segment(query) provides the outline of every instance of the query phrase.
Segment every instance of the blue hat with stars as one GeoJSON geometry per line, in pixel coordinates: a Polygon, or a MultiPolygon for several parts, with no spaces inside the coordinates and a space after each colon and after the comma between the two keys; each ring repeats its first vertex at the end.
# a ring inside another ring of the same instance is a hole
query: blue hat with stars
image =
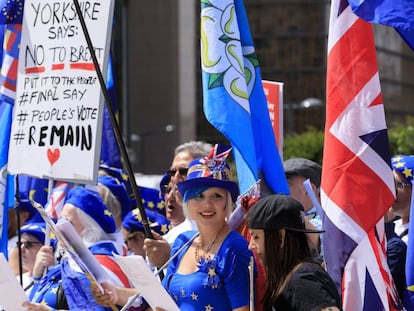
{"type": "Polygon", "coordinates": [[[230,152],[231,150],[231,146],[216,144],[207,157],[196,159],[191,162],[189,166],[186,180],[177,184],[178,189],[184,200],[185,203],[189,197],[185,195],[186,191],[196,188],[204,188],[215,187],[222,188],[230,192],[233,202],[235,202],[239,194],[239,190],[237,184],[231,180],[232,176],[230,167],[225,160],[230,152]]]}
{"type": "Polygon", "coordinates": [[[116,231],[116,227],[113,215],[109,210],[104,204],[99,194],[80,186],[76,186],[70,190],[67,196],[65,203],[69,203],[79,208],[89,215],[106,233],[113,233],[116,231]]]}
{"type": "Polygon", "coordinates": [[[413,180],[414,162],[414,156],[412,155],[396,155],[391,158],[391,164],[393,169],[401,173],[406,180],[411,184],[413,180]]]}
{"type": "MultiPolygon", "coordinates": [[[[24,233],[29,234],[33,236],[37,239],[44,244],[45,243],[46,229],[46,224],[43,222],[32,222],[34,223],[30,223],[26,224],[20,228],[21,233],[24,233]]],[[[55,236],[51,231],[50,236],[50,244],[54,249],[56,246],[57,241],[55,236]]]]}
{"type": "Polygon", "coordinates": [[[124,184],[120,183],[116,178],[106,175],[108,176],[98,176],[98,183],[99,183],[105,186],[109,189],[119,202],[121,206],[121,214],[122,220],[126,215],[131,209],[131,203],[130,198],[124,185],[124,184]]]}
{"type": "MultiPolygon", "coordinates": [[[[148,219],[149,225],[151,230],[153,230],[159,234],[163,235],[168,232],[169,228],[169,223],[168,219],[164,216],[156,212],[146,209],[146,214],[148,219]]],[[[122,226],[130,232],[140,231],[145,233],[144,227],[142,223],[142,219],[141,214],[138,207],[127,214],[123,221],[122,226]]]]}

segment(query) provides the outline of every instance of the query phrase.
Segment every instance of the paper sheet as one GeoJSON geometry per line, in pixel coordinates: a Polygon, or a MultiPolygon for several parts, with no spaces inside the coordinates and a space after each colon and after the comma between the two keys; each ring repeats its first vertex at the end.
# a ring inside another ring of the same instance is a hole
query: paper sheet
{"type": "Polygon", "coordinates": [[[60,219],[56,226],[57,231],[66,239],[73,249],[74,249],[75,253],[71,253],[73,258],[82,269],[82,270],[86,268],[88,272],[90,272],[97,282],[98,283],[109,280],[109,277],[101,265],[82,241],[80,237],[70,222],[64,219],[60,219]]]}
{"type": "Polygon", "coordinates": [[[23,289],[20,285],[16,277],[11,270],[5,258],[3,253],[0,253],[0,310],[11,311],[23,311],[28,309],[22,306],[23,302],[28,301],[28,299],[23,289]]]}
{"type": "Polygon", "coordinates": [[[124,256],[114,255],[119,265],[130,280],[134,286],[150,305],[153,310],[157,307],[161,308],[167,311],[179,311],[178,307],[148,266],[143,257],[138,255],[124,256]]]}

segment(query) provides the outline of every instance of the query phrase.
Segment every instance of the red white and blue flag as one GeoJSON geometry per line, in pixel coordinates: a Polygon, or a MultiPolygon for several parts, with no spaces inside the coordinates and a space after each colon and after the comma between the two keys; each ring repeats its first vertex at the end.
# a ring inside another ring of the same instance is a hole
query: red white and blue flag
{"type": "Polygon", "coordinates": [[[344,311],[365,310],[397,310],[401,309],[394,285],[387,263],[385,253],[386,246],[383,219],[384,214],[395,200],[395,191],[390,159],[390,152],[379,78],[372,25],[357,17],[352,11],[346,0],[332,0],[331,7],[328,46],[327,85],[327,107],[321,198],[326,217],[324,221],[325,235],[330,239],[323,239],[324,255],[328,272],[334,280],[342,297],[344,311]]]}
{"type": "Polygon", "coordinates": [[[8,221],[7,214],[8,208],[13,207],[14,201],[14,178],[7,171],[7,167],[9,143],[12,119],[12,114],[16,88],[17,76],[17,62],[21,32],[24,1],[10,0],[0,0],[0,45],[1,55],[0,60],[1,64],[0,83],[0,251],[7,255],[7,243],[8,239],[7,234],[8,221]]]}

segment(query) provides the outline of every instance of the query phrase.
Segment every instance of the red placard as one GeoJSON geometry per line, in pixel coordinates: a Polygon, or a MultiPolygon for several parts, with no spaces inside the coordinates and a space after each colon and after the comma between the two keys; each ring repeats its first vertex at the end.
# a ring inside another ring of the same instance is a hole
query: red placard
{"type": "Polygon", "coordinates": [[[267,100],[269,114],[273,129],[276,141],[281,159],[283,159],[283,82],[276,82],[272,81],[262,80],[263,87],[267,100]]]}

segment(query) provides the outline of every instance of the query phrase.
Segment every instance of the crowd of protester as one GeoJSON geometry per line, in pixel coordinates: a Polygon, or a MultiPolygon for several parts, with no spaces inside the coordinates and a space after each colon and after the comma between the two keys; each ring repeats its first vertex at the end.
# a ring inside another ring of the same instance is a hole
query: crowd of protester
{"type": "MultiPolygon", "coordinates": [[[[9,265],[27,294],[28,300],[24,305],[29,310],[118,310],[128,304],[128,310],[151,310],[151,306],[132,283],[117,261],[115,256],[141,256],[180,310],[249,310],[253,305],[256,310],[342,310],[340,294],[325,269],[321,239],[323,239],[323,213],[320,205],[321,165],[310,160],[302,158],[287,159],[283,164],[291,195],[272,194],[263,196],[248,194],[241,198],[227,160],[232,148],[222,145],[212,145],[199,141],[191,141],[178,146],[172,156],[172,163],[161,178],[159,189],[150,189],[151,197],[142,196],[143,205],[138,207],[123,169],[101,165],[97,186],[74,184],[69,188],[57,219],[52,219],[54,223],[69,222],[83,243],[105,272],[106,279],[102,282],[91,276],[89,271],[57,236],[48,229],[43,219],[27,197],[21,197],[19,216],[14,209],[9,216],[9,265]],[[243,207],[243,219],[233,228],[228,221],[237,204],[243,207]],[[18,215],[22,226],[18,229],[14,220],[18,215]],[[146,235],[148,227],[152,236],[146,235]]],[[[396,189],[396,201],[384,217],[388,242],[387,249],[389,267],[400,297],[404,299],[405,279],[405,261],[408,233],[414,163],[414,156],[396,155],[391,159],[396,189]]]]}

